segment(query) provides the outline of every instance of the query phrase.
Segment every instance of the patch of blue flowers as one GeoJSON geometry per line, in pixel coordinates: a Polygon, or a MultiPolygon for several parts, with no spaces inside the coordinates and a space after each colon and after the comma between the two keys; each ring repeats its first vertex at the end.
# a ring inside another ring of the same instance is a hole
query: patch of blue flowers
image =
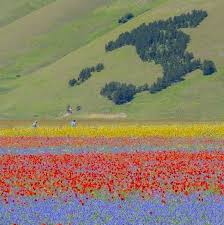
{"type": "Polygon", "coordinates": [[[51,198],[44,200],[35,201],[35,199],[29,198],[24,198],[22,203],[16,203],[11,200],[8,204],[1,202],[0,205],[0,225],[7,225],[17,224],[22,225],[38,225],[42,224],[53,225],[59,224],[68,225],[120,225],[189,225],[224,225],[224,197],[208,194],[210,195],[204,196],[204,201],[198,201],[196,195],[192,195],[187,197],[181,195],[177,196],[173,195],[168,195],[166,205],[162,204],[160,197],[155,197],[150,200],[145,200],[135,197],[128,199],[124,201],[118,200],[111,202],[98,199],[92,199],[85,201],[85,205],[81,205],[78,199],[72,197],[67,201],[60,199],[51,198]]]}
{"type": "Polygon", "coordinates": [[[224,146],[213,144],[207,145],[209,144],[206,145],[181,145],[181,147],[173,146],[162,146],[146,145],[128,146],[121,147],[115,146],[111,147],[107,146],[101,146],[93,147],[95,146],[89,147],[91,146],[87,147],[86,146],[82,147],[51,147],[29,148],[1,148],[0,146],[0,155],[9,154],[23,155],[27,155],[32,154],[32,155],[47,154],[65,154],[78,153],[99,152],[111,152],[115,153],[120,152],[132,152],[136,151],[140,152],[149,151],[188,151],[192,152],[207,151],[211,152],[212,151],[224,151],[224,146]]]}

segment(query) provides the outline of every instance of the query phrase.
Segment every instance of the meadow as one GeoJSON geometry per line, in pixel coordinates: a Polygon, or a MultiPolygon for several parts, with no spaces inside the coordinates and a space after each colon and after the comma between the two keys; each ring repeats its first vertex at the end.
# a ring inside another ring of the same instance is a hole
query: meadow
{"type": "Polygon", "coordinates": [[[57,0],[0,0],[0,196],[0,225],[224,225],[224,219],[224,106],[223,102],[224,70],[224,33],[222,28],[224,0],[57,0]],[[105,47],[110,40],[115,40],[124,32],[133,30],[141,25],[188,13],[193,10],[204,10],[208,15],[197,27],[180,29],[190,37],[187,48],[196,58],[212,60],[218,71],[210,76],[205,76],[198,70],[186,75],[185,80],[174,84],[155,94],[150,94],[149,90],[135,95],[133,101],[118,106],[100,94],[102,87],[107,83],[114,81],[140,86],[146,83],[151,86],[165,72],[159,64],[144,62],[139,58],[135,47],[129,45],[107,53],[105,47]],[[78,77],[83,68],[90,67],[99,64],[103,64],[104,69],[95,73],[81,84],[73,87],[69,86],[68,81],[78,77]],[[127,13],[131,13],[135,16],[126,23],[121,24],[117,21],[127,13]],[[69,115],[66,111],[68,105],[72,106],[73,114],[69,115]],[[70,121],[77,119],[77,127],[70,127],[70,121]],[[38,120],[38,128],[32,128],[33,120],[38,120]]]}
{"type": "Polygon", "coordinates": [[[203,224],[218,225],[223,223],[224,189],[223,181],[224,173],[224,138],[224,124],[186,124],[118,124],[78,125],[75,129],[64,125],[56,127],[50,126],[31,128],[25,126],[16,128],[2,127],[0,132],[0,224],[39,224],[43,225],[86,224],[142,224],[146,225],[151,224],[203,224]]]}

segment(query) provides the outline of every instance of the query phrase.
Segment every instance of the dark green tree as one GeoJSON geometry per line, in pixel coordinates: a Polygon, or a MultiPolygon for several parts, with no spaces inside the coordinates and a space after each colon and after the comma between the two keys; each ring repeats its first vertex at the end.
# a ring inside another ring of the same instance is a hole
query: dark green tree
{"type": "Polygon", "coordinates": [[[72,86],[79,85],[86,81],[87,80],[92,76],[92,73],[97,72],[99,72],[103,70],[104,69],[104,65],[101,63],[97,64],[94,68],[94,66],[90,67],[87,67],[81,70],[80,74],[79,72],[78,80],[74,79],[69,80],[69,85],[72,86]]]}
{"type": "Polygon", "coordinates": [[[73,79],[69,80],[69,86],[73,87],[74,86],[77,84],[77,80],[76,79],[73,79]]]}
{"type": "Polygon", "coordinates": [[[127,22],[133,18],[134,16],[134,14],[129,12],[130,13],[128,13],[121,17],[118,21],[118,23],[122,24],[127,22]]]}
{"type": "Polygon", "coordinates": [[[97,64],[95,69],[97,72],[101,72],[104,68],[104,64],[100,63],[98,64],[97,64]]]}
{"type": "Polygon", "coordinates": [[[123,104],[128,102],[131,101],[136,93],[136,88],[134,85],[130,84],[129,85],[124,83],[114,82],[110,82],[108,85],[107,83],[103,89],[102,87],[100,94],[106,97],[111,100],[116,104],[123,104]]]}
{"type": "Polygon", "coordinates": [[[160,20],[146,25],[145,23],[134,29],[129,32],[125,32],[119,35],[119,37],[114,41],[110,41],[105,46],[105,50],[109,52],[127,45],[135,46],[136,52],[143,62],[149,62],[153,61],[157,64],[161,65],[163,69],[163,76],[156,81],[151,87],[137,87],[137,93],[148,89],[152,94],[162,90],[175,83],[183,81],[186,75],[191,72],[201,68],[204,72],[205,75],[213,73],[216,69],[214,63],[211,61],[204,61],[202,68],[200,59],[195,59],[193,53],[187,51],[187,46],[190,41],[190,36],[182,31],[180,28],[193,28],[199,25],[208,15],[206,11],[200,10],[193,10],[192,12],[173,17],[166,20],[160,20]]]}
{"type": "Polygon", "coordinates": [[[204,75],[210,75],[216,72],[217,70],[214,62],[209,60],[204,60],[203,65],[202,63],[201,68],[202,70],[204,75]]]}

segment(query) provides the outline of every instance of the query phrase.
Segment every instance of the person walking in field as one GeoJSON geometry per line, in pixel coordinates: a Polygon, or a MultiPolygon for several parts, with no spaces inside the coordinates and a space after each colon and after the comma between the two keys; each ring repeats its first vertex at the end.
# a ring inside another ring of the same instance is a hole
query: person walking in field
{"type": "Polygon", "coordinates": [[[32,124],[32,128],[37,128],[38,126],[38,122],[36,121],[35,120],[32,124]]]}
{"type": "Polygon", "coordinates": [[[71,127],[76,127],[76,120],[72,120],[71,123],[71,127]]]}
{"type": "Polygon", "coordinates": [[[69,106],[68,104],[67,109],[67,113],[69,114],[73,114],[73,110],[70,104],[69,106]]]}

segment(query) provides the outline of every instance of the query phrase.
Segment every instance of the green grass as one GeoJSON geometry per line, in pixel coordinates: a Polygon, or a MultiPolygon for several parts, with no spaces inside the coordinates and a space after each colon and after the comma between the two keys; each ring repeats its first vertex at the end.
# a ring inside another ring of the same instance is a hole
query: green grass
{"type": "MultiPolygon", "coordinates": [[[[26,52],[19,57],[16,64],[2,67],[6,75],[2,75],[0,95],[0,118],[31,119],[36,115],[45,119],[58,118],[63,115],[66,104],[81,105],[83,110],[74,117],[85,118],[94,113],[126,113],[129,119],[135,120],[168,121],[213,121],[224,120],[224,106],[223,102],[224,96],[224,65],[224,33],[222,29],[224,2],[220,0],[174,0],[160,1],[147,6],[153,10],[148,10],[126,24],[116,27],[116,19],[119,14],[116,10],[125,0],[119,0],[108,7],[101,5],[91,12],[83,21],[80,17],[80,29],[88,35],[84,41],[80,35],[75,46],[67,47],[67,55],[63,52],[57,51],[57,40],[65,34],[66,44],[62,46],[62,50],[70,41],[69,33],[72,20],[49,32],[45,32],[37,39],[37,43],[50,43],[50,39],[54,44],[47,49],[41,49],[37,46],[26,52]],[[152,63],[143,63],[137,55],[133,47],[125,47],[109,53],[105,53],[104,46],[109,40],[114,39],[122,32],[133,28],[144,22],[149,22],[186,12],[194,9],[207,9],[209,16],[198,28],[185,30],[192,38],[189,48],[197,57],[210,59],[216,62],[219,72],[210,77],[204,77],[199,70],[187,76],[186,81],[172,86],[157,94],[142,93],[136,96],[133,102],[120,106],[116,106],[110,101],[99,95],[99,91],[106,82],[113,81],[122,81],[139,85],[146,82],[151,83],[162,74],[161,67],[152,63]],[[94,65],[102,61],[105,65],[105,70],[100,73],[94,73],[92,78],[80,86],[72,88],[68,87],[68,80],[76,76],[83,67],[94,65]],[[91,21],[95,24],[100,21],[103,23],[102,18],[108,19],[110,27],[99,26],[89,34],[89,29],[84,25],[91,21]],[[13,80],[11,75],[21,70],[27,75],[13,80]]],[[[126,7],[131,9],[134,5],[126,7]]],[[[142,8],[139,13],[143,12],[142,8]]]]}
{"type": "MultiPolygon", "coordinates": [[[[75,1],[67,0],[56,1],[19,19],[8,25],[1,28],[0,31],[0,55],[1,67],[0,71],[1,77],[13,76],[13,72],[19,73],[23,73],[23,69],[28,70],[33,67],[38,58],[44,58],[43,63],[46,59],[45,53],[51,49],[51,45],[55,45],[55,49],[64,48],[54,42],[57,36],[55,32],[73,21],[77,20],[87,15],[98,7],[104,4],[106,0],[94,0],[90,2],[87,0],[73,0],[75,1]],[[52,33],[53,34],[46,43],[43,39],[52,33]]],[[[61,42],[62,44],[66,35],[61,34],[61,42]]],[[[72,26],[71,29],[76,30],[72,26]]]]}
{"type": "Polygon", "coordinates": [[[47,5],[48,4],[53,2],[57,0],[15,0],[0,0],[0,6],[1,4],[0,11],[0,27],[8,24],[26,15],[47,5]]]}
{"type": "Polygon", "coordinates": [[[117,0],[113,1],[109,0],[77,0],[73,1],[69,0],[65,0],[61,1],[57,1],[19,20],[0,30],[0,52],[1,50],[0,57],[1,62],[0,69],[0,76],[2,79],[9,76],[14,77],[18,74],[22,75],[31,73],[32,72],[50,64],[107,32],[118,26],[117,21],[119,17],[128,11],[132,11],[136,15],[140,14],[151,7],[161,2],[161,0],[151,1],[153,0],[146,0],[137,4],[135,0],[117,0]],[[19,40],[15,39],[16,34],[20,36],[19,40]]]}
{"type": "Polygon", "coordinates": [[[224,78],[223,80],[224,70],[212,77],[206,77],[202,76],[201,72],[195,72],[192,74],[183,82],[181,84],[170,87],[166,90],[155,95],[149,95],[146,93],[137,96],[134,102],[129,105],[123,106],[116,109],[128,112],[130,118],[136,118],[136,111],[139,118],[144,119],[168,121],[219,121],[223,120],[224,110],[224,105],[222,104],[223,94],[223,90],[224,78]]]}

